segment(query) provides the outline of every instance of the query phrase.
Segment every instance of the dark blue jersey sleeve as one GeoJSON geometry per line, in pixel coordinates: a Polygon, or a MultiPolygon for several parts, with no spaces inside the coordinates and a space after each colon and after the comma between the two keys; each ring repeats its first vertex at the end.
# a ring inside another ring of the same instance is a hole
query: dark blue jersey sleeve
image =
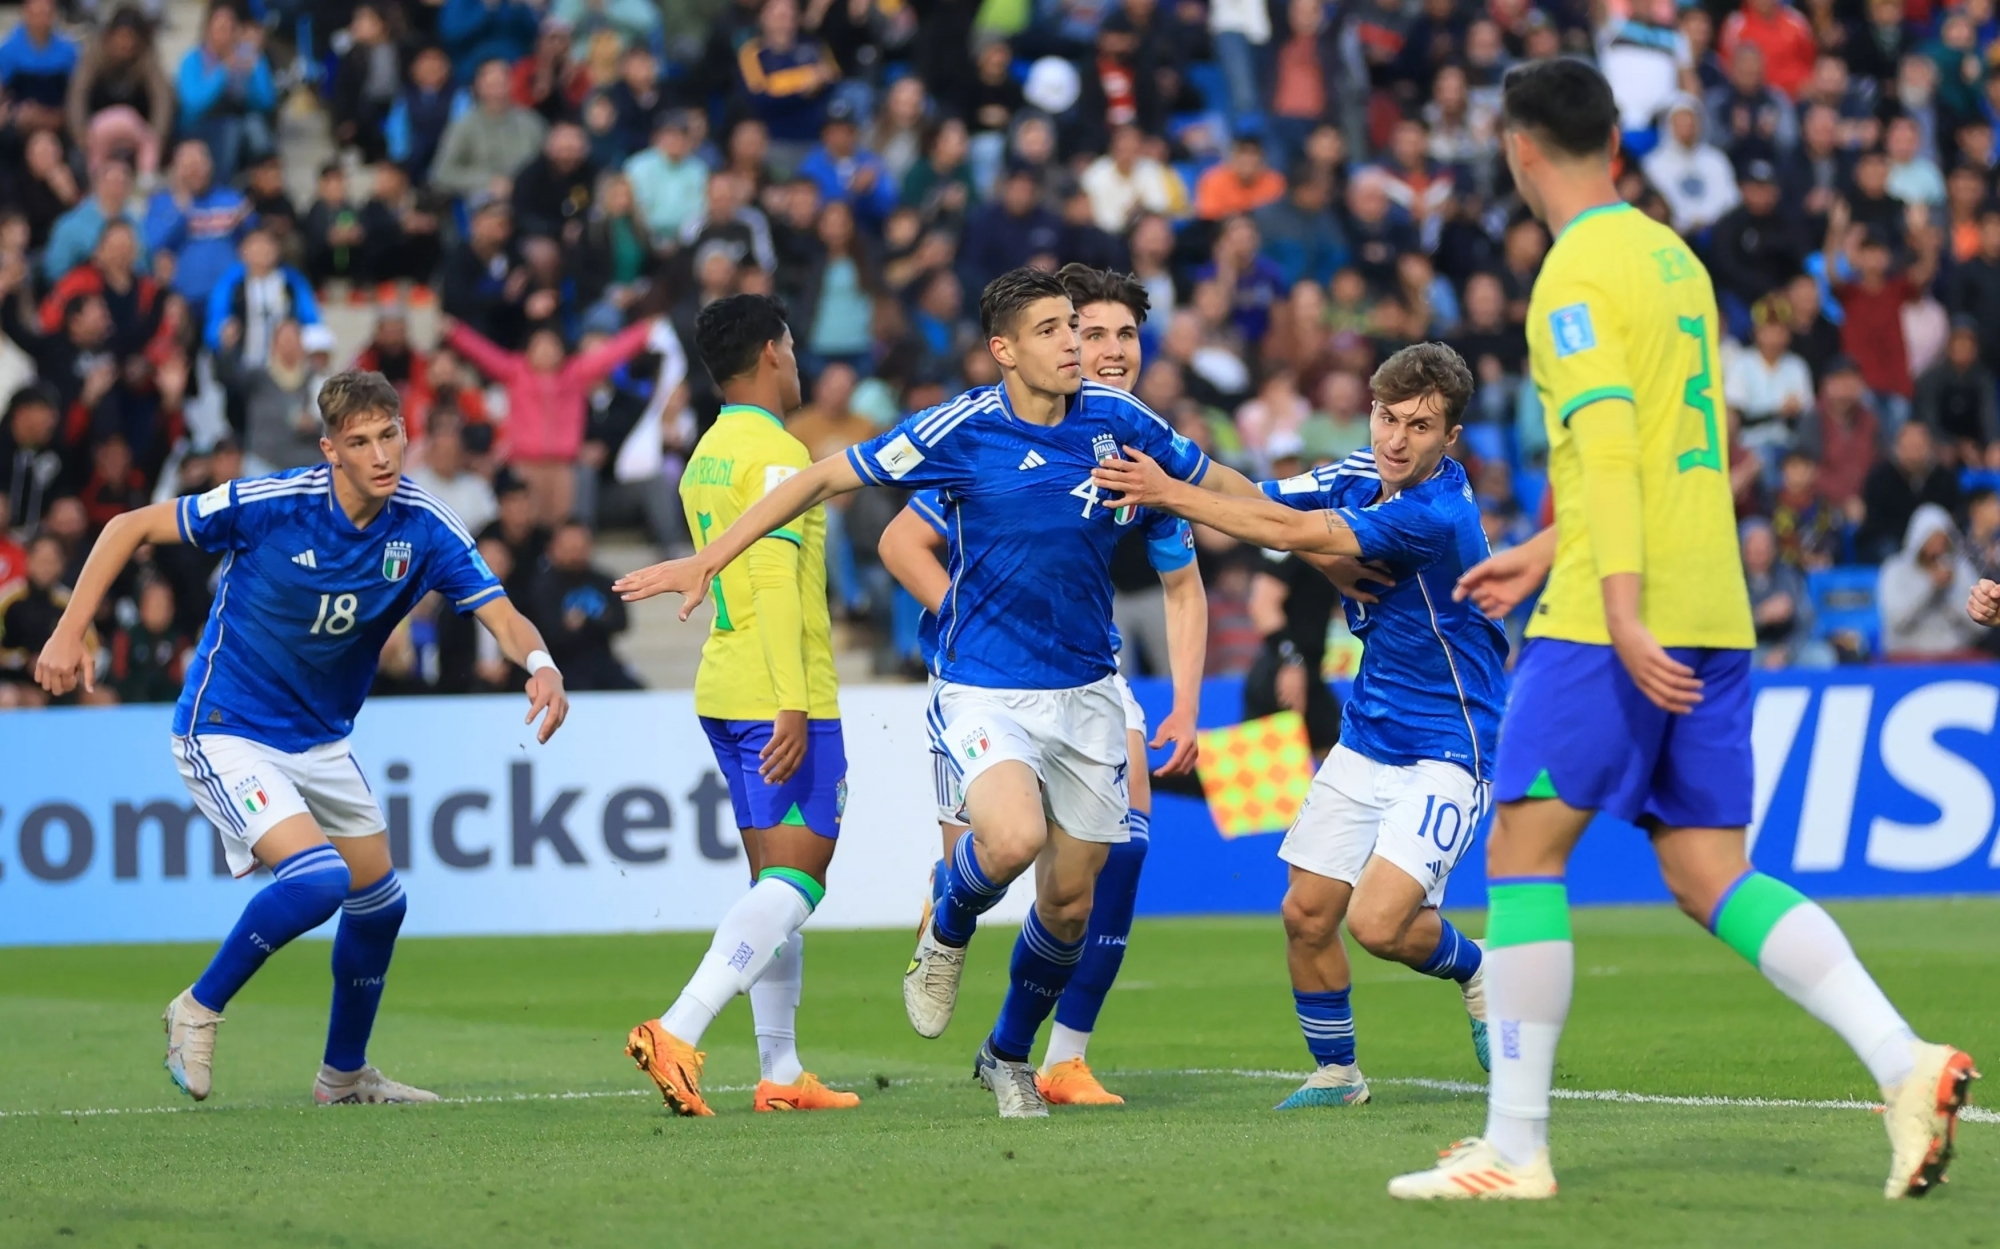
{"type": "Polygon", "coordinates": [[[946,509],[941,490],[925,490],[912,495],[908,505],[934,532],[941,536],[946,536],[947,528],[943,513],[946,509]]]}
{"type": "Polygon", "coordinates": [[[1195,558],[1192,529],[1186,520],[1170,514],[1147,509],[1142,512],[1141,526],[1146,542],[1149,565],[1157,572],[1163,573],[1176,571],[1189,565],[1195,558]]]}
{"type": "Polygon", "coordinates": [[[1415,498],[1406,493],[1368,507],[1338,507],[1337,512],[1356,534],[1363,559],[1422,567],[1451,553],[1456,543],[1456,528],[1452,521],[1427,499],[1415,498]]]}
{"type": "Polygon", "coordinates": [[[850,465],[866,485],[895,485],[909,490],[966,485],[975,475],[977,446],[975,433],[961,428],[966,422],[999,407],[994,388],[980,388],[910,417],[876,437],[850,448],[846,453],[850,465]]]}
{"type": "Polygon", "coordinates": [[[1183,481],[1199,483],[1207,473],[1209,459],[1191,440],[1175,432],[1167,422],[1136,397],[1111,387],[1087,383],[1084,393],[1091,403],[1103,405],[1114,414],[1120,433],[1120,444],[1134,447],[1157,461],[1171,475],[1183,481]]]}

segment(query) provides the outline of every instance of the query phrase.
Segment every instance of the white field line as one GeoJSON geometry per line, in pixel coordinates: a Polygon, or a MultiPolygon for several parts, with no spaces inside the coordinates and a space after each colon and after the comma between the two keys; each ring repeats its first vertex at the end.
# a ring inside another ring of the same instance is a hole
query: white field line
{"type": "MultiPolygon", "coordinates": [[[[1879,1111],[1880,1104],[1861,1100],[1816,1100],[1777,1098],[1650,1094],[1616,1090],[1558,1089],[1551,1090],[1554,1099],[1674,1106],[1869,1111],[1879,1111]]],[[[294,1109],[294,1104],[259,1103],[222,1105],[204,1108],[191,1104],[128,1108],[98,1108],[67,1110],[0,1110],[0,1119],[126,1116],[269,1109],[294,1109]]],[[[583,1100],[653,1095],[652,1089],[629,1089],[508,1094],[441,1098],[438,1104],[464,1105],[583,1100]]],[[[1141,1077],[1225,1077],[1246,1079],[1301,1080],[1303,1073],[1274,1069],[1190,1069],[1126,1071],[1107,1074],[1141,1077]]],[[[1464,1081],[1417,1078],[1372,1078],[1372,1084],[1418,1088],[1457,1094],[1484,1094],[1487,1086],[1464,1081]]],[[[1970,1105],[1960,1112],[1961,1122],[1989,1124],[2000,1123],[2000,1111],[1970,1105]]],[[[720,1085],[707,1088],[705,1093],[735,1093],[755,1091],[752,1085],[720,1085]]],[[[943,1083],[944,1077],[892,1080],[895,1085],[943,1083]]]]}

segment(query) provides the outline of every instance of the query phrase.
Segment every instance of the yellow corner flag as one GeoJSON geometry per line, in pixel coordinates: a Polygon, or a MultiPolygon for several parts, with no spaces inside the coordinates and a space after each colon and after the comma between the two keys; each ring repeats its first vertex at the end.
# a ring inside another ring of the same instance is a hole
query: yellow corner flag
{"type": "Polygon", "coordinates": [[[1314,770],[1305,726],[1299,714],[1287,710],[1268,717],[1198,734],[1201,782],[1218,830],[1225,839],[1287,829],[1296,817],[1308,793],[1314,770]]]}

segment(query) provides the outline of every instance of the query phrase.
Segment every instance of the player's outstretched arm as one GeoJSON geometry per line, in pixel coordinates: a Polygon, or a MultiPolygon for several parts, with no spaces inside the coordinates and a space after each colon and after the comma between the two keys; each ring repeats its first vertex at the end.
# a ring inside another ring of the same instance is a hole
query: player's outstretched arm
{"type": "Polygon", "coordinates": [[[1175,480],[1143,452],[1127,446],[1128,460],[1105,460],[1092,474],[1098,488],[1116,493],[1115,506],[1146,506],[1167,511],[1264,548],[1338,555],[1360,555],[1362,550],[1355,535],[1335,511],[1301,512],[1267,500],[1259,490],[1256,498],[1237,497],[1175,480]]]}
{"type": "Polygon", "coordinates": [[[1265,497],[1257,483],[1239,471],[1211,459],[1208,469],[1198,484],[1200,488],[1221,494],[1240,498],[1261,499],[1265,497]]]}
{"type": "Polygon", "coordinates": [[[1174,692],[1172,709],[1148,745],[1157,749],[1173,743],[1173,754],[1156,772],[1164,776],[1190,773],[1199,761],[1196,735],[1201,681],[1204,673],[1208,618],[1206,592],[1197,564],[1191,562],[1181,568],[1160,574],[1165,602],[1169,666],[1174,692]]]}
{"type": "Polygon", "coordinates": [[[785,525],[814,506],[840,494],[858,490],[863,484],[846,456],[832,456],[786,480],[743,513],[735,523],[690,558],[664,561],[630,573],[614,582],[614,590],[627,602],[643,600],[664,593],[679,593],[684,599],[678,618],[684,621],[706,597],[713,577],[760,538],[785,525]]]}
{"type": "Polygon", "coordinates": [[[172,500],[121,514],[108,523],[90,551],[67,606],[52,635],[39,654],[35,670],[36,683],[52,695],[64,695],[81,683],[86,690],[94,690],[94,662],[88,632],[106,593],[141,545],[178,544],[181,540],[177,512],[183,501],[172,500]]]}
{"type": "Polygon", "coordinates": [[[878,553],[884,567],[926,610],[937,614],[950,587],[950,579],[941,559],[946,540],[910,506],[906,506],[885,528],[878,544],[878,553]]]}
{"type": "Polygon", "coordinates": [[[1490,556],[1466,571],[1456,584],[1453,597],[1457,602],[1471,598],[1476,606],[1489,617],[1497,620],[1509,615],[1544,584],[1553,565],[1557,547],[1558,530],[1551,525],[1523,543],[1490,556]]]}
{"type": "Polygon", "coordinates": [[[1981,625],[1991,627],[2000,627],[2000,583],[1993,580],[1982,580],[1975,585],[1968,598],[1967,609],[1972,620],[1981,625]]]}
{"type": "Polygon", "coordinates": [[[562,675],[547,654],[543,637],[535,626],[502,594],[474,610],[474,616],[492,633],[506,659],[530,672],[525,688],[531,704],[523,724],[533,724],[538,716],[543,717],[537,741],[545,744],[565,721],[569,707],[562,675]]]}

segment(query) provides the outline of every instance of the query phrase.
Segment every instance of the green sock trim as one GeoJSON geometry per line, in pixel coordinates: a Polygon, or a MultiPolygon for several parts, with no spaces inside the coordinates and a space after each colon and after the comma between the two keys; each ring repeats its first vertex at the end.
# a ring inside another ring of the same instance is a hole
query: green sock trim
{"type": "Polygon", "coordinates": [[[1541,942],[1572,940],[1566,884],[1555,882],[1537,882],[1516,884],[1494,884],[1489,887],[1489,911],[1485,944],[1488,950],[1541,942]]]}
{"type": "Polygon", "coordinates": [[[1754,967],[1759,965],[1762,946],[1780,918],[1809,900],[1792,886],[1760,872],[1751,871],[1739,880],[1725,895],[1711,923],[1713,932],[1754,967]]]}
{"type": "Polygon", "coordinates": [[[758,875],[758,880],[773,879],[780,880],[794,887],[805,897],[810,910],[815,910],[825,895],[824,887],[806,873],[798,869],[780,866],[763,868],[758,875]]]}
{"type": "Polygon", "coordinates": [[[806,822],[799,805],[795,802],[780,822],[780,825],[800,827],[806,827],[806,822]]]}
{"type": "Polygon", "coordinates": [[[1527,799],[1559,799],[1559,795],[1554,785],[1549,771],[1545,767],[1538,774],[1524,795],[1527,799]]]}

